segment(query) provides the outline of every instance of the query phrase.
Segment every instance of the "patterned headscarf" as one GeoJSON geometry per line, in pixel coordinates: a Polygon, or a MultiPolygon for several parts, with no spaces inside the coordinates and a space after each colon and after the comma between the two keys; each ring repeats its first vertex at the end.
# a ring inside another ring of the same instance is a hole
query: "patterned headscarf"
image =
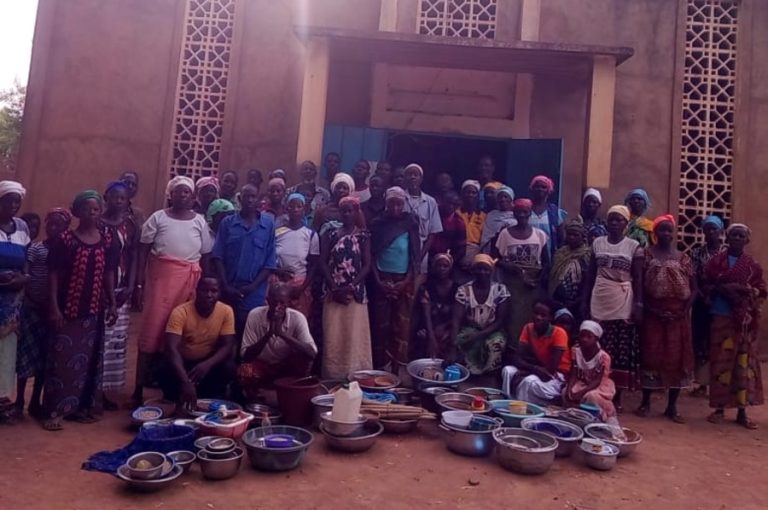
{"type": "Polygon", "coordinates": [[[48,222],[52,216],[57,215],[61,215],[64,219],[67,226],[71,223],[73,217],[71,212],[69,209],[62,207],[54,207],[48,211],[45,217],[45,222],[48,222]]]}
{"type": "Polygon", "coordinates": [[[213,176],[208,176],[206,177],[202,177],[198,179],[195,186],[198,192],[207,186],[212,186],[216,189],[217,193],[220,191],[220,187],[218,178],[213,176]]]}
{"type": "Polygon", "coordinates": [[[565,226],[565,231],[572,230],[585,234],[586,234],[586,229],[585,229],[583,220],[577,216],[566,221],[565,226]]]}
{"type": "Polygon", "coordinates": [[[748,238],[751,238],[751,234],[752,232],[750,228],[746,224],[740,223],[732,223],[726,230],[726,235],[727,235],[732,231],[737,229],[741,229],[745,231],[747,235],[748,238]]]}
{"type": "Polygon", "coordinates": [[[480,253],[475,255],[472,262],[472,265],[480,264],[484,264],[490,266],[488,267],[494,268],[496,264],[496,260],[486,254],[480,253]]]}
{"type": "Polygon", "coordinates": [[[71,206],[71,210],[74,216],[77,217],[77,212],[82,204],[86,201],[92,199],[97,200],[99,204],[103,204],[103,200],[101,195],[98,191],[94,190],[85,190],[77,194],[74,199],[71,206]]]}
{"type": "Polygon", "coordinates": [[[226,212],[235,211],[235,207],[230,200],[220,198],[212,201],[209,205],[205,215],[206,219],[209,223],[213,221],[213,217],[217,214],[222,212],[226,212]]]}
{"type": "Polygon", "coordinates": [[[281,177],[277,176],[273,176],[268,182],[268,186],[266,187],[270,188],[273,185],[280,185],[284,187],[285,189],[286,184],[285,179],[281,177]]]}
{"type": "Polygon", "coordinates": [[[536,183],[542,183],[546,185],[548,193],[552,193],[554,190],[554,181],[547,176],[543,175],[538,175],[532,178],[529,187],[531,190],[536,183]]]}

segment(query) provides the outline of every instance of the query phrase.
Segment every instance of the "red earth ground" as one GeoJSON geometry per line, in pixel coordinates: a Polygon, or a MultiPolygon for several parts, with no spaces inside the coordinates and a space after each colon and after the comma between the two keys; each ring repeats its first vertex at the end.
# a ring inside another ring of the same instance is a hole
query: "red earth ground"
{"type": "MultiPolygon", "coordinates": [[[[620,460],[616,468],[608,473],[595,472],[571,459],[558,459],[549,473],[536,477],[526,477],[503,470],[492,457],[481,459],[462,458],[447,451],[433,423],[421,423],[419,432],[406,436],[382,436],[372,450],[361,454],[329,453],[319,432],[302,465],[296,471],[280,474],[258,473],[244,460],[240,473],[233,479],[217,482],[204,481],[197,466],[166,490],[155,494],[136,494],[125,489],[119,480],[108,475],[80,470],[80,465],[93,452],[118,448],[132,440],[127,411],[107,413],[101,422],[90,425],[68,423],[62,432],[45,432],[30,418],[15,426],[0,426],[0,510],[72,509],[83,510],[123,509],[248,510],[284,509],[453,508],[472,509],[505,508],[570,509],[768,509],[768,469],[766,465],[768,437],[768,408],[762,407],[751,409],[751,417],[763,425],[758,431],[747,431],[730,421],[716,426],[704,420],[709,412],[705,399],[682,395],[679,409],[689,423],[676,425],[660,416],[664,403],[661,395],[655,397],[653,417],[642,419],[625,413],[622,423],[643,433],[644,441],[633,456],[620,460]]],[[[625,408],[635,409],[639,395],[628,395],[625,408]]]]}

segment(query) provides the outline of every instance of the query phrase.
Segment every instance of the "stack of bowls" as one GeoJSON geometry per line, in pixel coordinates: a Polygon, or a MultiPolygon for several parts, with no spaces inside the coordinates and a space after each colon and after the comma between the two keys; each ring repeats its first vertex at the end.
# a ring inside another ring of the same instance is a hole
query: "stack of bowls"
{"type": "Polygon", "coordinates": [[[602,441],[590,438],[586,438],[582,442],[580,447],[585,463],[593,469],[604,471],[610,470],[616,465],[619,454],[619,448],[612,444],[606,443],[602,441]]]}
{"type": "Polygon", "coordinates": [[[286,471],[296,468],[301,462],[314,439],[312,433],[305,429],[297,427],[284,425],[255,428],[246,432],[242,439],[248,454],[251,465],[255,468],[264,471],[286,471]]]}
{"type": "Polygon", "coordinates": [[[334,420],[332,416],[332,411],[328,411],[320,414],[321,422],[321,426],[324,430],[326,432],[338,437],[343,437],[352,436],[360,432],[368,420],[368,418],[360,414],[357,420],[350,422],[345,422],[334,420]]]}
{"type": "Polygon", "coordinates": [[[191,451],[183,450],[177,450],[166,454],[168,458],[172,459],[174,463],[182,468],[183,472],[187,472],[195,461],[197,457],[195,453],[191,451]]]}
{"type": "Polygon", "coordinates": [[[116,474],[122,480],[132,489],[144,492],[153,492],[164,488],[170,485],[172,481],[179,477],[183,473],[183,468],[175,463],[170,457],[158,452],[144,452],[131,456],[125,464],[119,467],[116,474]]]}
{"type": "Polygon", "coordinates": [[[235,441],[229,438],[218,437],[208,441],[204,446],[197,454],[203,476],[207,479],[212,480],[225,480],[233,477],[238,473],[244,452],[242,448],[237,447],[235,441]]]}
{"type": "Polygon", "coordinates": [[[636,450],[638,446],[642,441],[642,435],[634,430],[604,423],[594,423],[586,426],[584,430],[586,436],[599,440],[614,446],[619,449],[618,458],[627,457],[636,450]]]}
{"type": "Polygon", "coordinates": [[[444,432],[444,438],[447,449],[452,452],[463,456],[478,457],[490,454],[494,445],[492,437],[493,432],[501,426],[499,420],[483,415],[471,414],[469,421],[462,419],[461,415],[449,415],[447,422],[445,415],[451,412],[463,412],[461,411],[447,411],[443,416],[440,427],[444,432]]]}
{"type": "Polygon", "coordinates": [[[333,394],[324,394],[313,397],[311,400],[313,407],[313,420],[312,425],[317,428],[318,428],[321,422],[321,414],[331,411],[333,407],[334,399],[335,398],[333,394]]]}

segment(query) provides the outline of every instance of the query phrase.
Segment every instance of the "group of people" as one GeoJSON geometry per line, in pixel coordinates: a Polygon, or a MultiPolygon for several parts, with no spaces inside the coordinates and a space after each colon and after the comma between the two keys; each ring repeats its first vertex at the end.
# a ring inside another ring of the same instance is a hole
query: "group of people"
{"type": "Polygon", "coordinates": [[[52,208],[42,219],[31,212],[17,218],[26,190],[13,180],[0,183],[0,421],[11,423],[23,415],[27,379],[35,378],[28,410],[49,431],[63,428],[62,420],[95,421],[103,408],[113,408],[129,377],[126,356],[131,310],[142,310],[132,405],[142,404],[145,387],[159,385],[166,398],[186,406],[205,396],[253,401],[278,378],[320,373],[326,379],[342,379],[355,370],[375,368],[398,373],[410,360],[430,356],[463,363],[474,376],[496,377],[509,397],[541,404],[596,405],[604,421],[617,421],[623,390],[643,389],[638,415],[650,414],[652,390],[668,390],[666,417],[683,423],[676,404],[681,390],[696,380],[714,409],[708,420],[722,422],[726,408],[738,408],[737,423],[754,429],[745,407],[763,403],[757,333],[760,306],[767,293],[760,265],[745,252],[751,229],[711,216],[701,222],[706,242],[687,255],[677,249],[674,216],[645,217],[651,199],[639,188],[601,216],[602,198],[598,189],[585,190],[579,214],[569,215],[552,201],[555,184],[547,175],[534,177],[524,198],[496,179],[493,159],[481,157],[474,178],[455,189],[450,174],[436,175],[434,197],[423,191],[424,171],[417,163],[394,169],[388,162],[357,161],[350,173],[341,172],[339,154],[329,153],[324,160],[329,186],[320,185],[317,166],[308,160],[299,166],[300,182],[289,187],[285,170],[270,171],[265,186],[260,171],[250,170],[242,187],[235,171],[197,179],[177,175],[166,186],[167,205],[147,217],[132,203],[139,190],[139,175],[128,171],[99,191],[79,192],[70,208],[52,208]],[[36,240],[42,227],[46,239],[36,240]]]}

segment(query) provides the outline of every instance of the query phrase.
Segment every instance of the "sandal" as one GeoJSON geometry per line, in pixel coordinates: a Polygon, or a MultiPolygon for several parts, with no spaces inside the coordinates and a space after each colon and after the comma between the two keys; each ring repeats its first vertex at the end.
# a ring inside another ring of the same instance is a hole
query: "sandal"
{"type": "Polygon", "coordinates": [[[712,413],[707,417],[707,421],[714,424],[722,424],[724,420],[724,413],[719,411],[716,411],[712,413]]]}
{"type": "Polygon", "coordinates": [[[47,431],[59,431],[64,430],[60,418],[52,418],[47,420],[46,420],[41,423],[42,428],[47,431]]]}
{"type": "Polygon", "coordinates": [[[749,430],[754,430],[758,429],[758,424],[751,420],[744,414],[739,414],[736,420],[736,423],[744,427],[749,430]]]}
{"type": "Polygon", "coordinates": [[[650,414],[650,406],[646,405],[641,405],[635,412],[634,414],[639,417],[648,417],[650,414]]]}
{"type": "Polygon", "coordinates": [[[683,418],[680,414],[675,411],[668,410],[664,412],[664,416],[671,420],[673,422],[679,424],[685,424],[686,422],[685,418],[683,418]]]}

